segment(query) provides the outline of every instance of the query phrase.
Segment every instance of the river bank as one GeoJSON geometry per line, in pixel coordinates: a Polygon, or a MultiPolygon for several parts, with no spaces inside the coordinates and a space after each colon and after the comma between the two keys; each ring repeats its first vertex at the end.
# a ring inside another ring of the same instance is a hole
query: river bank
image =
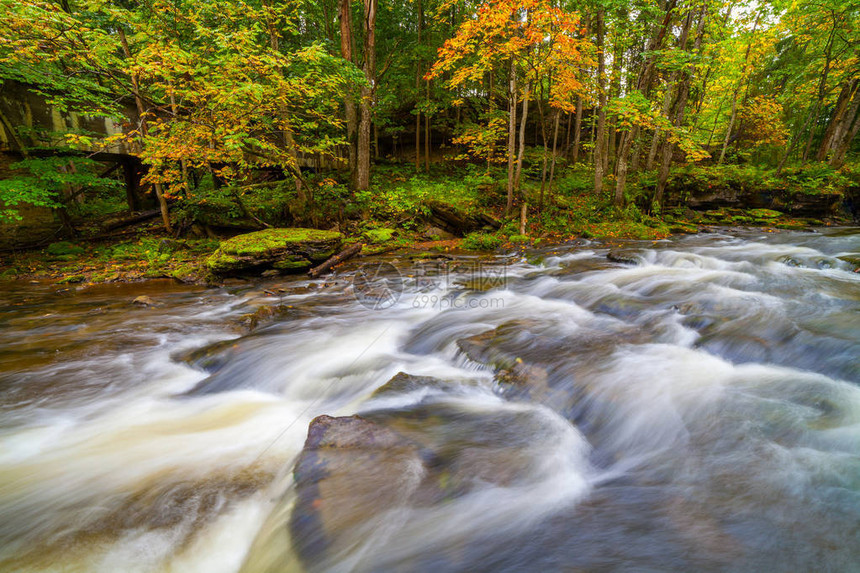
{"type": "MultiPolygon", "coordinates": [[[[699,213],[688,210],[643,223],[624,219],[585,223],[567,234],[534,230],[532,235],[507,234],[489,229],[459,237],[430,224],[414,231],[381,227],[369,230],[354,229],[347,243],[360,242],[365,244],[359,258],[385,252],[425,252],[429,254],[455,252],[491,253],[524,251],[532,247],[561,246],[578,239],[591,239],[611,246],[613,242],[639,239],[658,240],[685,234],[708,233],[745,227],[771,233],[789,230],[811,230],[824,224],[821,220],[789,218],[778,212],[763,209],[723,209],[699,213]]],[[[208,272],[206,259],[217,250],[222,241],[217,239],[177,239],[163,234],[157,225],[140,227],[132,236],[94,243],[83,240],[54,242],[44,248],[0,254],[0,280],[36,280],[62,285],[90,285],[166,278],[189,284],[217,284],[220,279],[208,272]]]]}

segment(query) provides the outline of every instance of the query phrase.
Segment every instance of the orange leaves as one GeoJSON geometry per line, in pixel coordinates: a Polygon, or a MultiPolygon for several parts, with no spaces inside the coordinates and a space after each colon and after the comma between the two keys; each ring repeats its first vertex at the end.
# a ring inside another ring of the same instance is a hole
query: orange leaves
{"type": "MultiPolygon", "coordinates": [[[[445,72],[454,71],[449,84],[456,86],[482,78],[485,72],[514,59],[532,77],[554,70],[561,71],[564,67],[573,70],[591,64],[591,43],[581,38],[578,15],[555,8],[548,0],[491,0],[480,6],[475,19],[465,21],[460,27],[454,37],[448,40],[438,52],[438,58],[426,76],[428,80],[438,77],[445,72]]],[[[575,74],[569,73],[566,81],[568,90],[581,87],[574,80],[575,74]]]]}
{"type": "Polygon", "coordinates": [[[743,107],[740,112],[742,132],[742,138],[751,142],[755,145],[784,145],[788,138],[788,131],[781,119],[783,115],[783,106],[774,99],[764,96],[759,96],[750,99],[743,107]]]}

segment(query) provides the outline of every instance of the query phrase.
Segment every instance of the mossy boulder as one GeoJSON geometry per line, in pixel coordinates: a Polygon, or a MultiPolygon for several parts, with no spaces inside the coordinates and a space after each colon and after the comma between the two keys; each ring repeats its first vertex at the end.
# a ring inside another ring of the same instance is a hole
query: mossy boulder
{"type": "Polygon", "coordinates": [[[60,241],[49,245],[46,250],[51,259],[56,260],[70,261],[75,259],[85,251],[84,248],[67,241],[60,241]]]}
{"type": "Polygon", "coordinates": [[[364,233],[364,237],[371,243],[376,244],[386,243],[392,239],[396,229],[386,228],[370,229],[364,233]]]}
{"type": "Polygon", "coordinates": [[[344,235],[338,232],[303,228],[277,228],[240,235],[222,242],[219,247],[206,261],[206,266],[213,274],[220,275],[239,274],[273,268],[284,271],[299,272],[309,269],[313,264],[321,262],[332,256],[343,243],[344,235]]]}

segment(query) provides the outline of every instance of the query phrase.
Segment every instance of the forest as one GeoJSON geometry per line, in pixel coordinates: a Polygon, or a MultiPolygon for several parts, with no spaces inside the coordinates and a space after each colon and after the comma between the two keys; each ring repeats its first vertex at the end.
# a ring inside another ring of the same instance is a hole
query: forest
{"type": "Polygon", "coordinates": [[[792,228],[851,216],[860,170],[856,157],[860,115],[860,3],[831,0],[722,2],[715,1],[401,0],[230,0],[195,2],[181,0],[2,0],[0,31],[0,144],[0,215],[6,247],[43,247],[55,241],[140,239],[151,235],[209,240],[241,231],[285,226],[341,229],[371,242],[428,238],[426,220],[482,218],[492,224],[442,227],[467,238],[466,246],[491,248],[505,243],[587,236],[659,237],[709,224],[779,224],[792,228]],[[125,223],[145,219],[149,225],[130,236],[125,223]]]}
{"type": "Polygon", "coordinates": [[[0,573],[289,573],[860,572],[860,0],[0,0],[0,573]]]}

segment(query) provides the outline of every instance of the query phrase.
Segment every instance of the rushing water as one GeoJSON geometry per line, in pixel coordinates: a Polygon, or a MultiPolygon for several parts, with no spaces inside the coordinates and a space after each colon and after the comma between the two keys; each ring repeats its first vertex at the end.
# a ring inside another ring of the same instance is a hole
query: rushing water
{"type": "Polygon", "coordinates": [[[0,571],[288,571],[301,569],[351,571],[860,571],[860,274],[839,257],[860,252],[860,233],[847,232],[704,235],[669,241],[624,244],[625,263],[607,261],[607,246],[587,244],[493,259],[460,256],[447,262],[386,258],[401,271],[403,292],[395,305],[375,310],[355,301],[350,270],[322,281],[281,280],[214,290],[160,283],[69,289],[37,284],[6,284],[0,293],[0,571]],[[298,554],[292,467],[315,416],[357,414],[397,429],[440,455],[459,485],[440,499],[419,496],[428,468],[378,451],[364,483],[337,482],[326,495],[346,507],[375,491],[384,492],[390,505],[368,510],[353,523],[330,524],[339,533],[326,552],[298,554]],[[526,369],[530,383],[510,385],[461,350],[456,342],[497,328],[494,348],[526,369]],[[276,320],[242,336],[240,318],[261,305],[280,305],[276,320]],[[370,396],[398,372],[436,378],[370,396]],[[129,301],[147,293],[158,305],[142,309],[129,301]]]}

